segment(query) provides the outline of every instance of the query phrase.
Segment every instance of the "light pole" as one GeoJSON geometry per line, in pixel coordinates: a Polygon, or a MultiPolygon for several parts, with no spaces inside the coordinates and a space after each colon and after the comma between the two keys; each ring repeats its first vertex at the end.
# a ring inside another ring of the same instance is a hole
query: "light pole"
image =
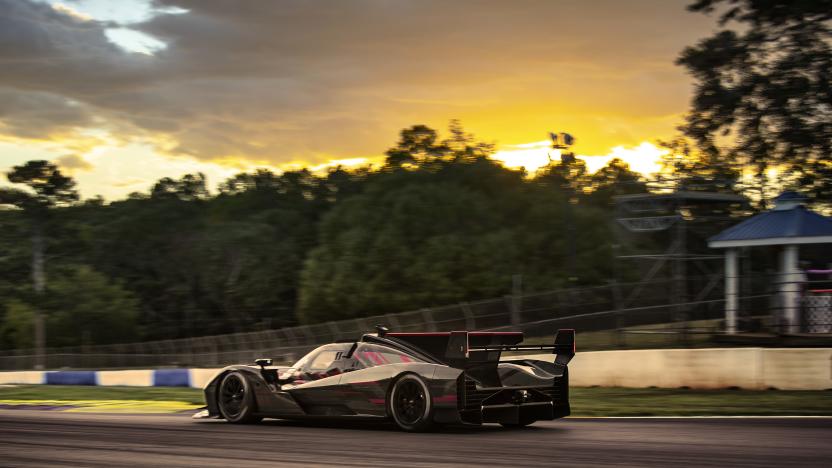
{"type": "Polygon", "coordinates": [[[577,281],[577,274],[576,231],[571,200],[571,193],[574,187],[570,187],[567,176],[568,172],[568,166],[576,161],[574,152],[568,150],[575,143],[575,139],[571,134],[562,132],[559,133],[551,132],[549,134],[552,144],[551,149],[560,151],[560,156],[561,164],[565,170],[564,175],[565,182],[562,187],[565,189],[564,206],[564,216],[568,241],[568,252],[567,257],[569,258],[568,275],[568,280],[571,282],[577,281]]]}

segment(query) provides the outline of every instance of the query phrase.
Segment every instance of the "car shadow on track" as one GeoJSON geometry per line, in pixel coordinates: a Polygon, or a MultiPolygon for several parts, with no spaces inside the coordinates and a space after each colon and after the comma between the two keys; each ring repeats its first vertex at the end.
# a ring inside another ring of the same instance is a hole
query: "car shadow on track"
{"type": "MultiPolygon", "coordinates": [[[[402,433],[392,422],[357,420],[322,420],[312,419],[298,420],[264,419],[259,425],[270,427],[287,427],[310,428],[341,429],[347,430],[368,431],[397,432],[402,433]]],[[[496,424],[487,424],[482,426],[454,425],[439,425],[430,433],[459,434],[457,435],[473,434],[480,435],[488,433],[511,433],[516,434],[521,433],[562,432],[565,428],[541,426],[531,426],[519,428],[506,428],[496,424]]]]}

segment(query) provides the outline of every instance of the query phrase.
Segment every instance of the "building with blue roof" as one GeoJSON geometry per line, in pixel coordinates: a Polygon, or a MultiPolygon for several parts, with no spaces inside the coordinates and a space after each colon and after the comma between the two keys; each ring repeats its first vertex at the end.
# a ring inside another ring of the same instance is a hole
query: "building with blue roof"
{"type": "Polygon", "coordinates": [[[785,192],[774,199],[776,205],[772,210],[758,214],[709,238],[708,245],[712,248],[725,249],[725,309],[726,331],[731,334],[737,332],[738,262],[738,249],[745,247],[777,246],[779,250],[779,270],[778,274],[784,329],[787,333],[797,333],[800,327],[799,307],[801,283],[804,279],[803,273],[798,268],[799,246],[807,244],[832,244],[832,219],[807,209],[804,205],[806,198],[795,192],[785,192]]]}

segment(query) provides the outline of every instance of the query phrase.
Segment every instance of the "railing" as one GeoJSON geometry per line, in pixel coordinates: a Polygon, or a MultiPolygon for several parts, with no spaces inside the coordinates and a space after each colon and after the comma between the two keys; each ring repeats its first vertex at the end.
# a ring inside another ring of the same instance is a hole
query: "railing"
{"type": "MultiPolygon", "coordinates": [[[[673,280],[661,280],[648,283],[627,283],[549,291],[368,317],[253,332],[147,342],[48,349],[42,360],[46,369],[93,369],[159,367],[168,366],[213,367],[239,362],[250,362],[259,357],[269,357],[283,363],[293,361],[317,345],[343,339],[354,339],[374,329],[374,324],[383,324],[395,331],[522,330],[530,340],[550,339],[558,328],[574,328],[579,331],[578,340],[580,349],[605,349],[627,347],[670,347],[711,345],[713,337],[724,332],[725,303],[721,279],[717,277],[698,282],[704,285],[700,291],[688,291],[687,300],[672,300],[669,293],[675,290],[673,280]]],[[[773,276],[749,278],[770,286],[765,290],[747,291],[736,299],[739,315],[739,330],[773,335],[794,334],[794,327],[784,329],[784,318],[787,314],[779,293],[786,283],[773,276]]],[[[799,332],[829,334],[832,330],[832,301],[821,283],[803,281],[799,285],[805,293],[792,309],[799,308],[799,332]]],[[[33,370],[40,359],[33,350],[0,351],[0,370],[33,370]]]]}
{"type": "MultiPolygon", "coordinates": [[[[292,361],[317,345],[341,339],[353,339],[373,329],[375,324],[384,324],[395,331],[430,331],[520,329],[529,337],[552,336],[557,328],[577,328],[582,334],[603,331],[615,331],[616,335],[613,345],[626,344],[628,334],[637,333],[640,327],[662,324],[681,324],[681,329],[690,329],[687,323],[710,321],[709,330],[716,331],[723,313],[721,281],[708,282],[717,286],[695,295],[699,300],[683,302],[670,301],[668,295],[673,280],[658,280],[648,284],[638,283],[611,284],[602,286],[565,289],[422,309],[405,312],[253,332],[137,343],[49,349],[43,359],[46,369],[67,368],[128,368],[172,366],[214,367],[236,362],[249,362],[258,357],[272,357],[278,362],[292,361]],[[641,292],[638,297],[627,300],[627,293],[637,290],[641,292]]],[[[0,370],[22,370],[34,368],[39,358],[33,350],[17,350],[0,354],[0,370]]],[[[741,298],[745,301],[761,301],[759,310],[767,310],[765,295],[741,298]]],[[[679,345],[685,345],[684,332],[677,340],[679,345]]]]}

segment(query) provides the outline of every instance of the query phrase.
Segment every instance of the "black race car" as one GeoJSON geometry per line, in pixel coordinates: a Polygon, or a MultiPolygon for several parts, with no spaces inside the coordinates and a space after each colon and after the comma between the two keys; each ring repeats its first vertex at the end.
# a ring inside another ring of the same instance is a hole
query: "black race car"
{"type": "Polygon", "coordinates": [[[569,415],[567,364],[575,354],[574,330],[559,330],[552,345],[521,345],[523,334],[519,332],[490,332],[394,333],[379,325],[377,334],[364,334],[359,341],[339,342],[318,347],[290,367],[273,367],[271,359],[257,359],[254,365],[237,365],[226,367],[205,387],[207,409],[194,417],[218,417],[233,423],[253,423],[265,418],[297,419],[310,417],[391,419],[405,431],[426,431],[436,424],[469,424],[498,423],[510,427],[524,426],[539,420],[551,420],[569,415]],[[533,352],[542,350],[554,352],[554,362],[518,358],[501,360],[501,353],[511,351],[533,352]]]}

